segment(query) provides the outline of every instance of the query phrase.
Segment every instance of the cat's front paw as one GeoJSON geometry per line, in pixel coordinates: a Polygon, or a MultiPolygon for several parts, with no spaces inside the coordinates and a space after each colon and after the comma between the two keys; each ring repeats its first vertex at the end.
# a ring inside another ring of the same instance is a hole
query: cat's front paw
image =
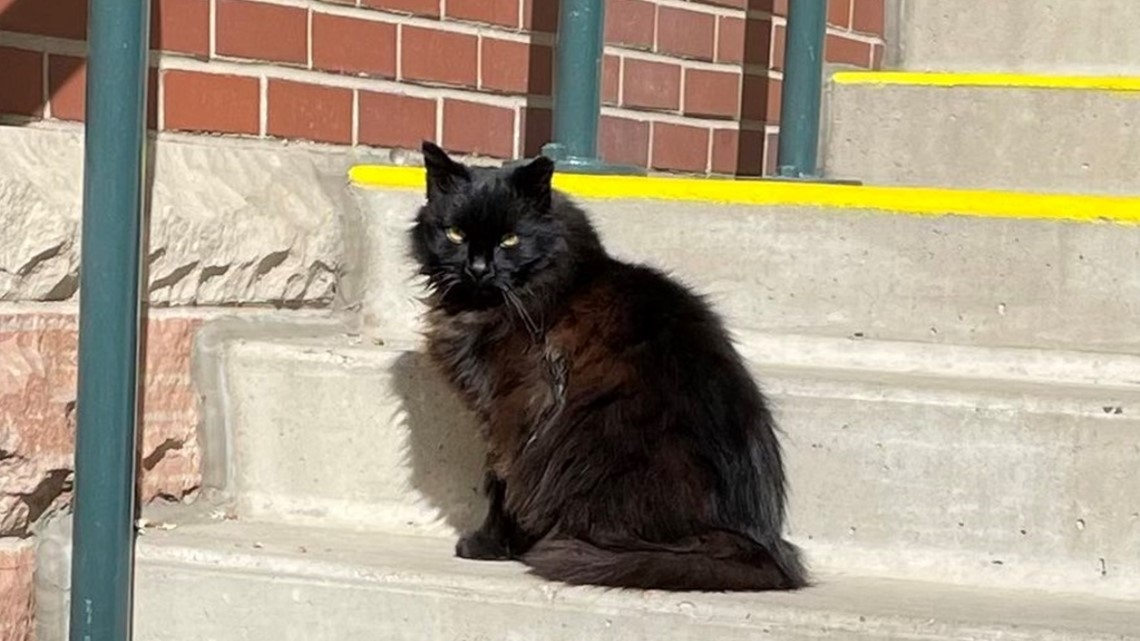
{"type": "Polygon", "coordinates": [[[504,543],[496,538],[488,535],[484,531],[480,530],[460,538],[456,546],[456,556],[466,559],[475,560],[507,560],[511,558],[509,551],[504,543]]]}

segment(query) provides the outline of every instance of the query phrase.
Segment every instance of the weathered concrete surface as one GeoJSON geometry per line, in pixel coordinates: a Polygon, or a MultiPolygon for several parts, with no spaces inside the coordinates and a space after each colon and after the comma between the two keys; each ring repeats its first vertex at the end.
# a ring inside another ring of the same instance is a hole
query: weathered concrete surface
{"type": "MultiPolygon", "coordinates": [[[[607,245],[616,255],[664,267],[710,296],[733,328],[773,332],[966,345],[1039,347],[1140,354],[1140,227],[954,217],[917,217],[880,212],[807,208],[769,208],[625,200],[585,202],[607,245]]],[[[423,198],[418,192],[356,188],[359,218],[346,222],[350,233],[363,239],[358,279],[365,332],[381,337],[414,339],[418,334],[423,289],[414,277],[415,267],[407,253],[405,232],[423,198]]]]}
{"type": "MultiPolygon", "coordinates": [[[[0,535],[27,535],[35,520],[69,502],[72,481],[77,359],[77,327],[75,314],[62,311],[44,312],[25,307],[20,313],[0,308],[0,535]]],[[[159,496],[180,498],[200,486],[200,456],[197,445],[198,401],[190,379],[191,342],[201,318],[153,314],[147,326],[147,350],[143,374],[142,457],[140,488],[144,501],[159,496]]]]}
{"type": "MultiPolygon", "coordinates": [[[[336,220],[349,201],[344,197],[345,173],[352,161],[348,154],[335,155],[300,147],[240,142],[226,139],[161,136],[153,145],[153,181],[149,245],[150,299],[154,305],[244,305],[327,306],[335,300],[338,274],[343,268],[343,240],[336,220]]],[[[62,131],[22,127],[0,127],[0,242],[0,301],[63,301],[76,297],[82,174],[82,137],[79,130],[62,131]]]]}
{"type": "MultiPolygon", "coordinates": [[[[784,441],[792,486],[790,532],[814,563],[837,572],[965,584],[1046,589],[1140,599],[1140,444],[1140,359],[1069,353],[951,348],[742,334],[743,349],[775,404],[786,434],[784,441]]],[[[226,398],[225,423],[205,428],[232,437],[233,492],[242,517],[298,524],[451,535],[475,523],[483,509],[477,491],[482,451],[474,426],[422,355],[410,349],[347,337],[339,339],[239,340],[228,344],[225,387],[211,393],[226,398]]]]}
{"type": "Polygon", "coordinates": [[[32,641],[35,609],[34,575],[36,566],[35,547],[34,542],[26,539],[0,538],[0,641],[32,641]]]}
{"type": "Polygon", "coordinates": [[[1126,641],[1140,638],[1140,607],[1135,603],[1014,591],[970,590],[928,584],[823,575],[818,586],[798,593],[731,594],[680,594],[609,591],[553,585],[525,575],[519,564],[462,562],[451,557],[451,542],[444,539],[393,537],[231,522],[204,526],[189,526],[145,536],[140,543],[136,615],[136,637],[150,641],[311,639],[330,640],[450,641],[456,639],[509,639],[555,641],[707,638],[728,641],[763,638],[804,641],[825,637],[856,641],[903,639],[1006,641],[1126,641]]]}
{"type": "Polygon", "coordinates": [[[963,87],[952,88],[891,85],[848,85],[831,83],[830,121],[824,144],[824,163],[827,174],[858,179],[870,183],[1087,193],[1140,193],[1140,117],[1140,94],[1102,91],[963,87]]]}
{"type": "Polygon", "coordinates": [[[900,49],[898,60],[904,69],[944,71],[1010,71],[1067,74],[1132,75],[1140,71],[1140,41],[1135,30],[1126,26],[1140,23],[1140,5],[1133,0],[1021,0],[1002,2],[987,0],[893,0],[900,8],[896,37],[887,41],[900,49]]]}

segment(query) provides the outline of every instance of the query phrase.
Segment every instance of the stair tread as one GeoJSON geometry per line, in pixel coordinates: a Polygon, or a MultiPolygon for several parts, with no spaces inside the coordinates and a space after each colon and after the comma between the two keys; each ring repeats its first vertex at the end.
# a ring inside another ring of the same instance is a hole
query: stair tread
{"type": "MultiPolygon", "coordinates": [[[[579,612],[580,616],[679,615],[690,632],[712,624],[791,635],[808,630],[874,630],[884,638],[999,638],[1134,639],[1140,636],[1140,603],[1135,602],[1023,590],[988,589],[840,575],[817,576],[817,585],[796,593],[729,594],[642,592],[565,586],[531,577],[520,564],[463,561],[452,556],[453,539],[406,536],[234,520],[183,524],[169,530],[150,530],[138,542],[138,562],[142,568],[168,567],[197,568],[208,576],[220,574],[267,578],[276,581],[336,583],[367,589],[422,594],[426,600],[438,595],[464,594],[488,608],[504,603],[579,612]]],[[[146,590],[147,572],[143,571],[140,590],[146,590]]],[[[299,618],[310,615],[302,608],[294,612],[299,618]]]]}

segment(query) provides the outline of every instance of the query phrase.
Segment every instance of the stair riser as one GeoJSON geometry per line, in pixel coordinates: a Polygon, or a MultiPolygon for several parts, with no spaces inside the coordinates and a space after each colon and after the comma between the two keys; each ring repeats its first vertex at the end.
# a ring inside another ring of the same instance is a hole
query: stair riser
{"type": "Polygon", "coordinates": [[[1140,74],[1140,42],[1134,31],[1121,26],[1140,24],[1140,5],[1131,0],[1019,0],[1015,2],[1001,2],[949,0],[896,0],[900,6],[897,33],[891,45],[898,45],[898,64],[905,69],[943,71],[1016,71],[1119,75],[1140,74]]]}
{"type": "Polygon", "coordinates": [[[900,85],[831,84],[830,119],[825,145],[825,167],[829,175],[856,178],[868,183],[1085,193],[1140,193],[1140,120],[1140,94],[1091,90],[1053,90],[1001,87],[939,87],[900,85]]]}
{"type": "MultiPolygon", "coordinates": [[[[973,345],[1043,347],[1140,353],[1140,338],[1135,323],[1140,310],[1140,228],[1132,227],[987,218],[931,217],[830,209],[727,206],[692,203],[627,200],[587,202],[607,245],[618,255],[666,268],[708,295],[733,328],[775,332],[973,345]]],[[[362,309],[367,332],[384,338],[416,336],[423,304],[406,244],[406,231],[422,197],[416,192],[358,188],[366,218],[349,222],[350,235],[361,238],[362,309]]]]}
{"type": "MultiPolygon", "coordinates": [[[[903,376],[877,381],[862,373],[823,380],[817,371],[758,366],[757,373],[775,402],[785,433],[784,442],[792,488],[790,533],[812,558],[830,570],[896,577],[1008,586],[1027,585],[1140,597],[1140,482],[1134,472],[1140,465],[1136,392],[1069,390],[1040,387],[988,392],[963,380],[961,391],[903,376]],[[1106,414],[1103,408],[1118,406],[1124,414],[1106,414]]],[[[482,453],[475,426],[422,356],[411,351],[358,348],[289,348],[235,343],[228,356],[229,428],[234,437],[235,486],[243,512],[255,519],[448,535],[476,524],[484,508],[477,494],[482,453]]]]}

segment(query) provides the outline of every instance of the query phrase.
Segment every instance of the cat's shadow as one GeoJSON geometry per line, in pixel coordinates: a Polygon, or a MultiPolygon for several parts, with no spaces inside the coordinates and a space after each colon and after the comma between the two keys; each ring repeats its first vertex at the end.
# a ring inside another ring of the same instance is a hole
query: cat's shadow
{"type": "Polygon", "coordinates": [[[467,532],[478,526],[486,510],[486,502],[481,491],[485,447],[478,432],[475,419],[464,407],[454,392],[421,351],[407,351],[398,357],[393,367],[394,388],[399,398],[407,433],[405,451],[410,472],[411,489],[423,499],[428,512],[437,514],[442,523],[457,532],[467,532]]]}

